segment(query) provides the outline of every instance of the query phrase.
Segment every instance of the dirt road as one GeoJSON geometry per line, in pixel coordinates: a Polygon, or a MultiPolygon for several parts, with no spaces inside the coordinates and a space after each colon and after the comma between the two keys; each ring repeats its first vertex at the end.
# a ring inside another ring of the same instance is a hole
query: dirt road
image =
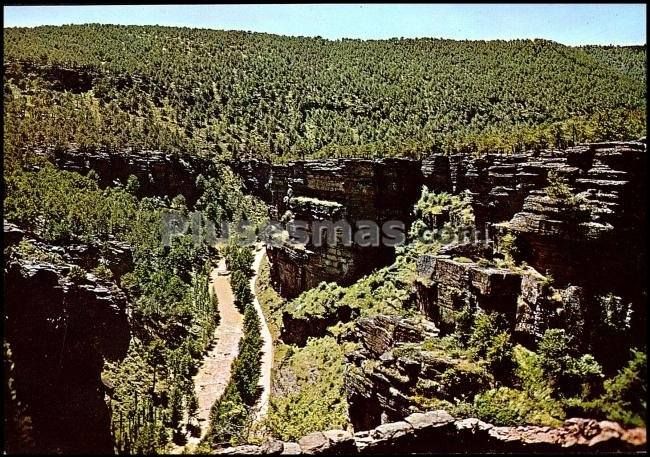
{"type": "MultiPolygon", "coordinates": [[[[239,341],[243,335],[243,317],[236,307],[225,264],[225,260],[221,259],[218,266],[211,273],[213,291],[217,296],[220,321],[215,331],[214,338],[215,343],[204,359],[197,373],[193,379],[198,400],[198,417],[202,438],[205,434],[209,426],[209,420],[210,410],[215,401],[222,395],[230,379],[232,362],[237,357],[239,341]]],[[[197,444],[201,439],[197,437],[188,438],[188,443],[197,444]]]]}
{"type": "Polygon", "coordinates": [[[255,255],[253,266],[254,276],[251,278],[250,287],[254,297],[253,304],[259,316],[261,327],[261,334],[263,341],[261,365],[261,373],[259,385],[262,389],[261,395],[257,405],[256,420],[262,419],[265,415],[268,409],[271,387],[271,374],[273,362],[273,346],[271,334],[263,312],[255,292],[255,284],[259,273],[261,262],[265,254],[265,250],[261,245],[257,245],[255,255]]]}

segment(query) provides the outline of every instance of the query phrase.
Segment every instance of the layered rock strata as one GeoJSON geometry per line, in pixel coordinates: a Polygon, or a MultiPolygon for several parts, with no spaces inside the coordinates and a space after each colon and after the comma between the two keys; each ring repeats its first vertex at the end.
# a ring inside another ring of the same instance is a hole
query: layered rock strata
{"type": "Polygon", "coordinates": [[[382,228],[389,220],[403,223],[401,233],[407,230],[412,218],[411,203],[419,196],[419,162],[406,159],[360,160],[349,159],[333,160],[301,161],[273,167],[269,181],[271,217],[289,222],[288,242],[269,244],[267,251],[271,264],[272,278],[282,296],[292,297],[324,281],[347,285],[377,267],[391,263],[395,251],[381,240],[387,233],[382,228]],[[363,230],[364,221],[372,222],[376,242],[369,246],[362,246],[359,230],[363,230]],[[303,240],[298,240],[291,228],[292,221],[303,223],[303,240]]]}
{"type": "MultiPolygon", "coordinates": [[[[637,142],[618,142],[586,144],[562,150],[544,150],[513,154],[488,154],[479,158],[463,154],[431,154],[421,160],[381,160],[375,161],[348,159],[317,161],[299,161],[280,166],[254,161],[239,163],[235,168],[252,190],[270,204],[271,216],[277,220],[286,215],[317,221],[329,217],[347,216],[352,219],[404,216],[416,201],[423,185],[436,192],[464,193],[470,196],[475,217],[476,232],[482,237],[494,237],[497,223],[512,221],[511,229],[521,234],[526,261],[545,275],[546,270],[565,285],[582,283],[587,276],[599,284],[598,273],[594,275],[563,266],[592,264],[591,257],[585,257],[586,253],[605,253],[596,264],[601,271],[603,261],[612,251],[617,259],[632,265],[636,282],[644,274],[646,249],[643,237],[645,221],[646,144],[644,139],[637,142]],[[548,186],[551,172],[560,177],[585,201],[585,214],[572,214],[571,205],[544,197],[543,189],[548,186]],[[582,216],[578,228],[569,230],[565,220],[582,216]],[[567,249],[567,243],[574,243],[575,247],[567,249]],[[628,246],[643,246],[631,250],[628,246]]],[[[308,246],[289,245],[273,250],[272,272],[278,286],[286,296],[293,296],[316,285],[320,278],[344,284],[357,277],[367,268],[359,268],[355,249],[334,250],[314,256],[308,246]]],[[[364,254],[362,263],[370,268],[385,264],[385,257],[364,254]]]]}
{"type": "Polygon", "coordinates": [[[72,144],[65,148],[44,148],[36,152],[52,161],[58,168],[86,175],[92,170],[97,174],[99,186],[103,188],[117,184],[126,185],[131,174],[138,179],[138,187],[135,193],[140,197],[166,197],[170,199],[182,194],[190,208],[201,195],[196,183],[198,175],[209,176],[212,171],[212,161],[206,158],[188,155],[182,156],[169,154],[154,150],[113,150],[105,147],[85,148],[72,144]]]}
{"type": "MultiPolygon", "coordinates": [[[[45,259],[26,258],[10,247],[6,253],[4,277],[5,357],[5,419],[6,451],[13,452],[63,453],[113,453],[109,406],[105,400],[105,387],[100,379],[105,359],[120,359],[126,355],[130,338],[126,297],[114,284],[89,274],[74,278],[71,274],[72,265],[63,261],[51,262],[45,259]]],[[[15,226],[5,225],[5,238],[9,244],[27,238],[15,226]]]]}

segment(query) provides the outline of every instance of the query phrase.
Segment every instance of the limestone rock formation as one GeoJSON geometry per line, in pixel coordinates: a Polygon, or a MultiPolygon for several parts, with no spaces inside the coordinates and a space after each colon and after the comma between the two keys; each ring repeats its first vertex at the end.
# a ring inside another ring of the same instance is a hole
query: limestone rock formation
{"type": "Polygon", "coordinates": [[[369,318],[359,319],[349,339],[360,343],[360,348],[347,356],[349,364],[345,380],[350,420],[356,430],[366,430],[384,423],[400,419],[414,412],[425,412],[425,406],[419,404],[416,397],[434,397],[446,400],[471,397],[488,386],[489,379],[467,359],[451,357],[442,351],[421,344],[428,339],[437,339],[438,329],[428,321],[418,321],[380,315],[369,318]],[[442,382],[442,378],[451,374],[457,382],[442,382]]]}
{"type": "MultiPolygon", "coordinates": [[[[9,402],[6,435],[8,452],[79,453],[113,453],[109,408],[105,401],[104,390],[100,375],[105,359],[119,359],[126,355],[130,338],[126,296],[110,282],[101,280],[90,274],[74,279],[70,277],[71,265],[67,263],[25,258],[13,249],[5,259],[4,283],[5,323],[5,353],[9,354],[11,370],[5,371],[5,400],[9,402]]],[[[14,241],[19,239],[19,228],[5,225],[5,231],[14,241]]]]}
{"type": "Polygon", "coordinates": [[[507,269],[494,266],[484,266],[464,256],[443,255],[423,256],[419,259],[423,269],[426,263],[426,269],[421,271],[420,280],[416,282],[417,300],[420,311],[431,319],[442,329],[449,331],[453,329],[455,321],[454,313],[465,308],[474,309],[478,308],[486,312],[498,312],[504,314],[514,326],[517,304],[517,299],[521,285],[521,275],[507,269]]]}
{"type": "MultiPolygon", "coordinates": [[[[522,258],[543,274],[548,270],[561,287],[587,280],[599,284],[613,263],[631,272],[632,282],[625,278],[614,284],[611,277],[605,283],[621,296],[630,296],[637,301],[642,293],[646,253],[644,237],[645,217],[646,141],[585,144],[563,150],[543,150],[512,154],[488,154],[478,158],[463,154],[446,155],[435,153],[421,160],[395,159],[372,160],[350,159],[293,162],[279,167],[256,161],[241,162],[235,167],[249,187],[257,192],[270,206],[270,215],[274,220],[291,219],[308,221],[307,233],[312,236],[314,223],[327,219],[355,221],[369,219],[381,223],[392,218],[410,223],[410,209],[417,199],[423,185],[436,192],[466,193],[471,199],[477,233],[482,237],[493,237],[506,228],[520,235],[522,258]],[[575,193],[580,204],[546,194],[550,174],[559,175],[575,193]],[[594,265],[591,272],[579,270],[585,264],[594,265]]],[[[316,249],[305,243],[279,243],[269,248],[273,280],[283,295],[292,297],[315,286],[322,280],[347,284],[369,271],[390,261],[391,249],[360,249],[356,246],[332,246],[316,249]]]]}
{"type": "Polygon", "coordinates": [[[378,266],[387,265],[394,257],[394,250],[380,241],[385,232],[381,231],[384,223],[392,220],[402,222],[406,231],[411,221],[411,206],[420,193],[419,162],[407,159],[358,160],[354,159],[331,159],[320,161],[303,161],[293,162],[285,166],[273,166],[269,180],[271,217],[278,221],[288,214],[290,220],[305,222],[304,232],[306,240],[286,243],[272,243],[267,250],[271,264],[272,278],[282,295],[292,297],[325,281],[332,281],[342,285],[349,284],[378,266]],[[372,221],[379,229],[377,243],[364,247],[355,236],[364,221],[372,221]],[[341,224],[338,230],[327,222],[341,224]]]}
{"type": "Polygon", "coordinates": [[[27,233],[15,225],[4,221],[5,246],[11,246],[16,245],[24,240],[29,242],[34,248],[48,255],[60,258],[61,261],[78,266],[85,270],[92,270],[101,264],[107,267],[112,274],[114,280],[119,280],[121,276],[133,268],[133,249],[129,244],[112,239],[102,242],[95,240],[84,241],[74,240],[64,246],[53,245],[45,242],[32,233],[27,233]]]}
{"type": "Polygon", "coordinates": [[[137,192],[138,197],[167,196],[171,199],[180,194],[184,196],[188,205],[194,205],[201,194],[195,182],[199,174],[209,175],[212,163],[210,159],[197,156],[179,156],[153,150],[113,150],[104,147],[84,148],[72,144],[64,148],[44,148],[36,152],[49,159],[60,169],[78,172],[84,175],[93,170],[98,174],[100,188],[119,184],[125,185],[130,175],[137,176],[139,185],[137,192]]]}
{"type": "Polygon", "coordinates": [[[241,177],[246,193],[256,196],[265,202],[270,202],[271,198],[270,181],[272,171],[272,167],[271,163],[254,159],[249,160],[233,160],[229,164],[233,171],[241,177]]]}
{"type": "Polygon", "coordinates": [[[325,335],[328,327],[339,322],[347,322],[358,315],[358,310],[344,305],[326,311],[323,316],[309,314],[298,316],[286,311],[282,312],[282,322],[280,338],[284,344],[293,344],[301,346],[305,345],[309,337],[321,337],[325,335]]]}

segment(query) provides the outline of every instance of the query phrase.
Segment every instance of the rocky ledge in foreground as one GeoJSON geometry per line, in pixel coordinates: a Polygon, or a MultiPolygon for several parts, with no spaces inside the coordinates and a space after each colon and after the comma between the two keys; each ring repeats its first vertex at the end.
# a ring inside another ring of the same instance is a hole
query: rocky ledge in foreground
{"type": "Polygon", "coordinates": [[[457,420],[442,410],[423,413],[413,413],[401,421],[383,424],[371,430],[353,433],[341,430],[333,430],[311,433],[294,442],[271,441],[259,446],[249,445],[223,449],[220,454],[259,454],[278,455],[301,454],[326,454],[335,455],[358,454],[428,453],[503,452],[560,452],[565,453],[615,451],[642,451],[646,444],[646,428],[625,429],[615,422],[576,418],[566,420],[561,428],[538,426],[499,427],[473,418],[457,420]]]}

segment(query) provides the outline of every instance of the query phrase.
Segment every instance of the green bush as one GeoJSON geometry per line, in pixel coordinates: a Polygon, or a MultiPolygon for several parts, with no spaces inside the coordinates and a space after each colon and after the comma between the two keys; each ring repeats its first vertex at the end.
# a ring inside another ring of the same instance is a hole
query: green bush
{"type": "Polygon", "coordinates": [[[578,355],[575,347],[571,345],[571,341],[563,329],[549,329],[544,334],[539,344],[538,350],[541,367],[547,377],[557,396],[572,397],[578,395],[585,399],[598,393],[603,378],[602,369],[592,355],[588,354],[578,355]]]}
{"type": "Polygon", "coordinates": [[[467,347],[472,336],[472,329],[474,328],[475,320],[475,312],[466,306],[462,310],[454,312],[454,317],[455,327],[454,334],[462,346],[467,347]]]}
{"type": "Polygon", "coordinates": [[[267,416],[263,422],[271,436],[284,440],[296,440],[310,432],[347,427],[348,421],[347,406],[344,384],[344,354],[350,347],[339,345],[333,337],[323,338],[310,338],[304,347],[289,346],[290,349],[279,363],[273,381],[274,387],[278,393],[272,396],[267,416]]]}
{"type": "Polygon", "coordinates": [[[70,268],[70,270],[68,274],[69,279],[73,281],[74,282],[79,283],[85,280],[86,278],[86,273],[81,267],[74,265],[70,268]]]}
{"type": "Polygon", "coordinates": [[[525,392],[507,387],[500,387],[496,389],[492,389],[477,395],[474,401],[473,410],[481,420],[498,425],[514,425],[529,424],[553,426],[560,426],[564,417],[564,412],[559,404],[551,400],[544,402],[529,396],[525,392]]]}
{"type": "MultiPolygon", "coordinates": [[[[474,317],[471,334],[468,340],[468,345],[473,351],[476,358],[485,358],[493,345],[495,337],[508,329],[507,322],[504,316],[498,313],[491,313],[477,312],[474,317]]],[[[498,344],[502,345],[506,343],[502,341],[498,344]]]]}
{"type": "Polygon", "coordinates": [[[507,233],[502,237],[498,241],[499,252],[503,254],[506,265],[510,266],[514,266],[516,258],[518,254],[518,249],[516,243],[516,236],[511,233],[507,233]]]}
{"type": "Polygon", "coordinates": [[[631,360],[614,378],[604,381],[604,393],[598,402],[600,408],[610,420],[619,421],[629,425],[640,426],[645,426],[647,410],[647,356],[643,351],[633,350],[631,360]]]}
{"type": "Polygon", "coordinates": [[[491,375],[479,364],[465,361],[444,371],[437,381],[439,385],[438,391],[441,398],[448,400],[452,400],[471,401],[475,394],[484,390],[489,387],[491,380],[491,375]]]}
{"type": "Polygon", "coordinates": [[[113,277],[113,273],[105,264],[101,263],[91,271],[97,277],[104,280],[111,280],[113,277]]]}
{"type": "Polygon", "coordinates": [[[540,357],[541,366],[545,373],[549,378],[552,385],[557,386],[570,363],[572,348],[568,337],[563,329],[547,329],[539,342],[537,351],[540,357]]]}
{"type": "Polygon", "coordinates": [[[512,375],[515,365],[513,358],[513,345],[510,339],[510,334],[506,332],[502,332],[494,336],[491,341],[486,353],[485,358],[487,362],[489,370],[497,380],[504,381],[508,381],[512,375]]]}

